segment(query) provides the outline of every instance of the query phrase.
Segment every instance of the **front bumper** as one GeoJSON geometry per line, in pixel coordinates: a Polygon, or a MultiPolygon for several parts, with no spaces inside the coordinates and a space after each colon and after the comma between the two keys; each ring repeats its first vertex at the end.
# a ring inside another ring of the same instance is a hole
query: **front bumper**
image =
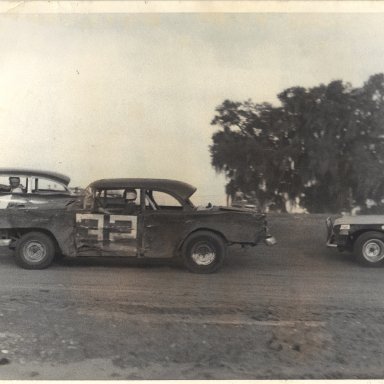
{"type": "Polygon", "coordinates": [[[337,247],[337,245],[335,242],[335,236],[333,230],[333,223],[331,218],[329,217],[327,217],[326,221],[327,237],[326,246],[329,247],[337,247]]]}
{"type": "Polygon", "coordinates": [[[326,243],[327,247],[337,248],[340,250],[342,250],[350,248],[350,234],[349,230],[340,229],[340,225],[334,225],[334,224],[329,216],[326,220],[327,235],[327,239],[326,243]]]}

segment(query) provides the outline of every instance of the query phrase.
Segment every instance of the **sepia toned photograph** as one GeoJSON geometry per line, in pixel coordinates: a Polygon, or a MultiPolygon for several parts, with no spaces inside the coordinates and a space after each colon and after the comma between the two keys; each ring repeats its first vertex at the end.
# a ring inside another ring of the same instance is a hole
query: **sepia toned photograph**
{"type": "Polygon", "coordinates": [[[280,380],[383,379],[384,331],[384,94],[384,2],[281,1],[158,1],[4,1],[0,6],[0,123],[1,127],[0,206],[0,380],[102,380],[106,381],[167,380],[280,380]]]}

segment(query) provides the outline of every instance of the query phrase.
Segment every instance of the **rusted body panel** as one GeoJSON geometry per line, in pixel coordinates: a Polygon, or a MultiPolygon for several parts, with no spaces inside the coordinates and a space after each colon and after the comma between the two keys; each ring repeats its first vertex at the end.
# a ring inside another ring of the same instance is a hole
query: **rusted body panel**
{"type": "Polygon", "coordinates": [[[266,227],[264,215],[246,212],[240,210],[231,212],[215,207],[209,210],[186,212],[180,215],[180,212],[156,212],[144,214],[142,219],[143,233],[143,245],[142,254],[146,257],[169,257],[178,253],[184,240],[192,233],[198,230],[208,230],[216,233],[223,237],[224,241],[228,244],[240,244],[255,245],[261,241],[266,237],[266,227]]]}
{"type": "Polygon", "coordinates": [[[149,212],[145,212],[136,216],[124,215],[111,215],[96,213],[76,213],[76,241],[78,253],[82,255],[96,255],[133,256],[153,258],[168,258],[177,255],[184,240],[192,233],[198,230],[208,230],[221,235],[226,244],[236,244],[255,245],[266,238],[267,234],[266,229],[265,216],[260,214],[240,211],[229,212],[214,206],[212,210],[200,211],[195,210],[182,212],[169,210],[149,212]]]}

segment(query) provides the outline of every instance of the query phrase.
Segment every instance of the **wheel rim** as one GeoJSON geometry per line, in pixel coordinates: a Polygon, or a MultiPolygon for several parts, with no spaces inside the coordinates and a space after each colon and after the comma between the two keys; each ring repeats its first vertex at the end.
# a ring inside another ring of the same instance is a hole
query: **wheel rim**
{"type": "Polygon", "coordinates": [[[45,245],[38,241],[34,240],[33,240],[26,243],[23,248],[23,255],[26,261],[30,263],[37,263],[42,262],[45,258],[47,254],[47,249],[45,245]]]}
{"type": "Polygon", "coordinates": [[[368,261],[373,263],[381,261],[384,257],[384,243],[380,240],[374,239],[376,240],[370,240],[365,243],[364,244],[362,248],[362,253],[364,258],[368,261]]]}
{"type": "Polygon", "coordinates": [[[210,244],[206,242],[200,242],[194,246],[191,252],[191,256],[192,260],[196,263],[196,265],[202,266],[206,266],[211,264],[215,261],[216,257],[216,251],[214,247],[210,244]]]}

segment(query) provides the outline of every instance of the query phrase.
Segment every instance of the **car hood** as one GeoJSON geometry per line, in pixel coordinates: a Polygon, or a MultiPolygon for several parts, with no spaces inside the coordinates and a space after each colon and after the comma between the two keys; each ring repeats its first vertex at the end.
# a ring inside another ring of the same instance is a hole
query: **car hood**
{"type": "Polygon", "coordinates": [[[384,224],[384,215],[363,215],[359,216],[346,216],[338,218],[335,220],[334,225],[349,224],[361,225],[366,224],[384,224]]]}

